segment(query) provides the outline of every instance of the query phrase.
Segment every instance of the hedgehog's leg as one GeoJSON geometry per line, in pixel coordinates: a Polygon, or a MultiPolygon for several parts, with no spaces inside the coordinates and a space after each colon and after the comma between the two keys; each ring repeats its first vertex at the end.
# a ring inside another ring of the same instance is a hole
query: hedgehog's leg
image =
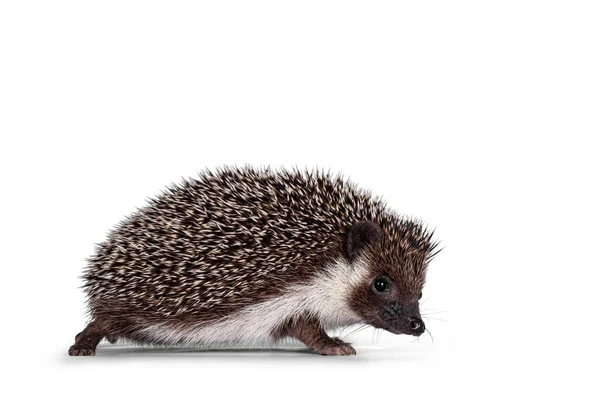
{"type": "Polygon", "coordinates": [[[93,321],[80,333],[75,338],[75,344],[69,348],[68,354],[72,356],[80,356],[95,355],[95,348],[104,336],[104,334],[97,322],[93,321]]]}
{"type": "Polygon", "coordinates": [[[330,338],[316,318],[300,318],[294,319],[286,323],[274,336],[278,338],[289,336],[296,338],[317,352],[323,355],[355,355],[357,351],[350,345],[337,338],[330,338]]]}

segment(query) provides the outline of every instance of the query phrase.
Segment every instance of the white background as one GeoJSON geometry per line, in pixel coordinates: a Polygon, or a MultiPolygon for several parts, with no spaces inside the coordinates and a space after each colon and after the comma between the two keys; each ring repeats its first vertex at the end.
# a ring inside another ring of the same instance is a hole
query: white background
{"type": "Polygon", "coordinates": [[[409,399],[598,399],[599,215],[597,138],[600,131],[600,13],[597,1],[270,1],[159,2],[155,1],[22,1],[3,1],[0,6],[1,264],[2,399],[182,399],[409,399]],[[298,351],[260,352],[169,352],[158,350],[118,349],[103,343],[94,358],[70,358],[66,351],[85,322],[79,276],[88,256],[110,227],[166,185],[210,166],[246,163],[279,166],[319,166],[344,173],[361,186],[383,195],[392,207],[434,225],[445,248],[431,266],[425,297],[435,343],[425,335],[418,341],[367,330],[350,337],[359,353],[356,357],[329,358],[298,351]]]}

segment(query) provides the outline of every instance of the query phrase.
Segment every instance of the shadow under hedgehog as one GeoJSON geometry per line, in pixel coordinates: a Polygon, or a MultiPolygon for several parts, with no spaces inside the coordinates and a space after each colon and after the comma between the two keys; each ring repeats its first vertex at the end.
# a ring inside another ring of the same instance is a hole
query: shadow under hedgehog
{"type": "Polygon", "coordinates": [[[296,338],[322,355],[355,355],[355,348],[339,339],[329,337],[326,330],[357,324],[366,324],[398,334],[420,335],[426,330],[418,308],[428,264],[436,253],[437,243],[421,223],[398,215],[381,200],[344,179],[321,171],[277,170],[247,167],[223,167],[170,187],[116,226],[90,258],[83,277],[91,321],[68,351],[69,355],[94,355],[97,344],[105,337],[111,342],[123,339],[146,344],[211,346],[273,342],[286,337],[296,338]]]}

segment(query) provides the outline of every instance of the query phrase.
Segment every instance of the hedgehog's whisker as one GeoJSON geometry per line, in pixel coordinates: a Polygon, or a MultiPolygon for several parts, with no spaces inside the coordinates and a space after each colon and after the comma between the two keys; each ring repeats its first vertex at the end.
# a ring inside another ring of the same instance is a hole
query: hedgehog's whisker
{"type": "Polygon", "coordinates": [[[346,326],[342,328],[339,333],[339,337],[342,338],[343,338],[343,334],[345,330],[349,327],[352,327],[350,326],[346,326]]]}
{"type": "Polygon", "coordinates": [[[420,311],[422,312],[420,313],[425,314],[436,314],[445,313],[448,311],[441,311],[433,309],[425,309],[420,311]],[[424,312],[426,313],[423,313],[424,312]]]}
{"type": "Polygon", "coordinates": [[[432,343],[434,343],[434,339],[430,331],[426,328],[425,329],[426,331],[429,335],[431,339],[432,343]]]}
{"type": "Polygon", "coordinates": [[[346,326],[342,328],[339,334],[339,337],[343,339],[344,338],[350,335],[363,328],[364,324],[356,326],[354,325],[352,325],[346,326]],[[343,332],[350,328],[354,328],[353,329],[350,333],[345,336],[344,336],[343,332]]]}
{"type": "Polygon", "coordinates": [[[432,320],[440,321],[442,322],[446,322],[448,321],[440,318],[439,318],[427,316],[425,315],[424,317],[422,314],[423,319],[432,320]]]}
{"type": "MultiPolygon", "coordinates": [[[[363,330],[369,327],[368,325],[364,324],[363,324],[359,326],[346,335],[347,336],[342,337],[342,335],[340,332],[340,337],[344,340],[350,336],[363,330]]],[[[351,327],[350,325],[349,327],[351,327]]]]}

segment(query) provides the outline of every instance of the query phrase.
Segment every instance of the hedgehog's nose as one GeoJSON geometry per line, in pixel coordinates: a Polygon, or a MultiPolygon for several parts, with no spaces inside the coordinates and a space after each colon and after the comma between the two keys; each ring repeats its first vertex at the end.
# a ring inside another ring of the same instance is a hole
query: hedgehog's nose
{"type": "Polygon", "coordinates": [[[410,328],[414,335],[418,335],[422,334],[425,330],[425,326],[423,321],[420,319],[415,317],[411,317],[410,319],[409,317],[409,328],[410,328]]]}

